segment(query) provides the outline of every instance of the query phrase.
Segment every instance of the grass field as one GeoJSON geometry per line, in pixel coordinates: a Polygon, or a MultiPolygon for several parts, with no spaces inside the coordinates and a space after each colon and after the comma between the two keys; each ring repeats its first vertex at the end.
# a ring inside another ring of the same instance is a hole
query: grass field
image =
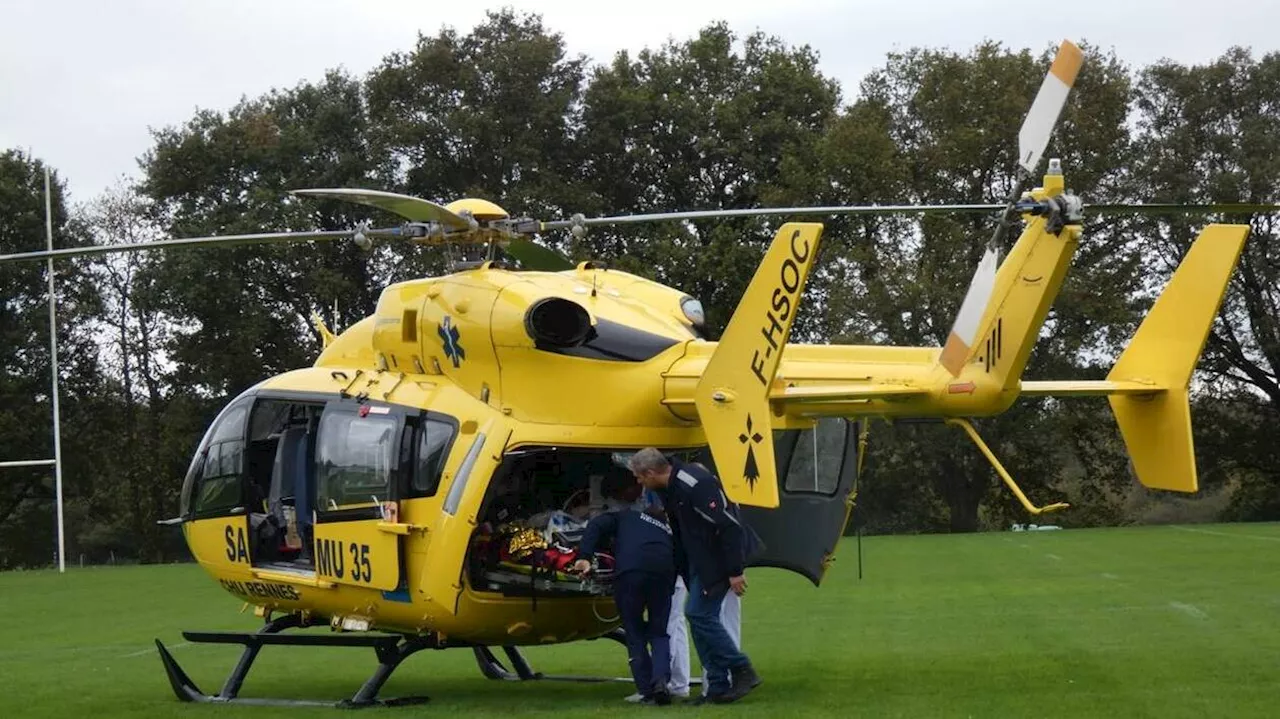
{"type": "MultiPolygon", "coordinates": [[[[1207,526],[946,536],[879,537],[864,539],[865,578],[858,581],[855,545],[850,539],[823,587],[816,590],[799,577],[771,570],[753,570],[744,612],[744,641],[766,683],[739,705],[701,709],[701,713],[744,716],[975,717],[1131,717],[1274,716],[1280,691],[1280,525],[1213,525],[1207,526]]],[[[336,710],[180,704],[168,687],[151,639],[162,638],[202,690],[215,691],[239,654],[236,647],[183,644],[181,629],[253,629],[258,621],[193,565],[177,565],[0,574],[0,676],[2,717],[216,717],[333,716],[336,710]]],[[[627,685],[494,682],[481,678],[468,650],[416,654],[388,684],[384,696],[427,693],[433,700],[425,706],[369,710],[379,714],[494,717],[518,714],[570,717],[692,710],[637,707],[621,704],[627,685]]],[[[349,697],[373,666],[371,650],[265,648],[241,696],[349,697]]],[[[609,641],[529,650],[534,667],[547,672],[626,673],[625,652],[609,641]]]]}

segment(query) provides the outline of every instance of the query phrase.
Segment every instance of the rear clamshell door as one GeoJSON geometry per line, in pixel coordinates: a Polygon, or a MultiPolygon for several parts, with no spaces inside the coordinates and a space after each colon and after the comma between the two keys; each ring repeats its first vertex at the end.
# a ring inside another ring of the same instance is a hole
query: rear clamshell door
{"type": "Polygon", "coordinates": [[[775,431],[776,458],[780,487],[780,505],[774,509],[740,506],[741,517],[761,538],[765,548],[751,561],[750,566],[776,567],[804,575],[816,586],[820,584],[846,526],[852,504],[851,497],[858,474],[857,441],[858,425],[842,418],[822,418],[811,429],[775,431]]]}
{"type": "Polygon", "coordinates": [[[401,552],[398,528],[399,475],[403,470],[401,438],[405,425],[403,410],[396,407],[352,400],[341,400],[328,404],[321,418],[315,456],[316,486],[316,523],[314,529],[314,557],[317,576],[338,583],[393,591],[401,582],[401,552]]]}
{"type": "Polygon", "coordinates": [[[466,425],[453,445],[452,455],[447,463],[449,480],[441,511],[429,531],[430,544],[419,586],[427,601],[433,602],[450,614],[456,614],[458,601],[462,591],[464,563],[477,522],[478,515],[490,481],[499,465],[511,433],[509,426],[499,417],[482,421],[472,433],[467,433],[466,425]]]}

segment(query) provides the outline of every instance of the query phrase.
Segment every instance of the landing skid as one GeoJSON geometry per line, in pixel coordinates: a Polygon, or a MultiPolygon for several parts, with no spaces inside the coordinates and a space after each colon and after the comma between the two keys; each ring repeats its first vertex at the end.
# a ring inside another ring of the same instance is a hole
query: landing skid
{"type": "MultiPolygon", "coordinates": [[[[490,647],[465,644],[441,644],[434,635],[354,634],[284,635],[283,630],[304,627],[300,615],[290,614],[269,621],[256,632],[183,632],[184,640],[192,643],[241,644],[245,648],[236,665],[217,694],[206,694],[199,689],[159,640],[155,642],[172,688],[178,699],[185,702],[220,703],[283,706],[316,706],[352,708],[413,705],[428,702],[426,695],[379,700],[377,694],[390,676],[405,659],[421,650],[460,647],[472,648],[482,675],[490,679],[504,681],[562,681],[592,683],[630,683],[632,678],[565,675],[549,675],[534,671],[520,650],[514,646],[502,646],[510,669],[498,658],[490,647]],[[378,661],[377,668],[352,697],[338,702],[296,699],[250,698],[237,696],[261,648],[268,645],[285,646],[317,646],[373,648],[378,661]]],[[[625,645],[625,634],[620,628],[601,636],[625,645]]],[[[700,679],[692,679],[690,684],[701,684],[700,679]]]]}
{"type": "Polygon", "coordinates": [[[299,615],[287,615],[270,621],[256,633],[218,632],[183,632],[184,640],[193,643],[243,644],[245,648],[237,664],[218,693],[213,695],[203,693],[181,668],[171,654],[157,638],[156,645],[173,690],[178,699],[188,702],[229,703],[286,706],[331,706],[356,708],[379,705],[398,706],[425,703],[429,698],[420,696],[378,700],[377,694],[386,681],[404,659],[421,650],[441,648],[433,636],[365,635],[281,635],[281,631],[302,626],[299,615]],[[352,698],[336,702],[327,701],[238,697],[238,693],[261,648],[266,645],[364,647],[374,648],[379,665],[352,698]]]}

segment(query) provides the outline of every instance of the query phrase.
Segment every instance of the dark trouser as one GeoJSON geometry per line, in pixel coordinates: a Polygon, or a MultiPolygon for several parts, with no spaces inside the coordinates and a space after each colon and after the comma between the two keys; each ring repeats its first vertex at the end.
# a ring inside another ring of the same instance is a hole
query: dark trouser
{"type": "Polygon", "coordinates": [[[721,621],[722,605],[728,589],[727,583],[721,583],[710,590],[694,572],[690,577],[685,614],[689,622],[693,642],[701,663],[706,671],[708,685],[703,690],[704,695],[712,696],[726,693],[730,686],[730,670],[750,665],[749,658],[738,649],[721,621]]]}
{"type": "Polygon", "coordinates": [[[614,596],[624,627],[631,671],[638,692],[647,696],[660,689],[665,689],[670,678],[671,655],[667,627],[671,609],[671,597],[674,586],[674,575],[632,570],[619,575],[615,581],[614,596]]]}

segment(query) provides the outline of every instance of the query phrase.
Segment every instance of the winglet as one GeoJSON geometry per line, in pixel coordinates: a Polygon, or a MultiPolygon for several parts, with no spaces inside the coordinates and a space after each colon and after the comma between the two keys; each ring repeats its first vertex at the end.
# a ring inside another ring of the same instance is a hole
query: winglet
{"type": "Polygon", "coordinates": [[[771,508],[779,505],[778,483],[773,444],[770,393],[821,238],[821,223],[786,223],[778,231],[728,325],[695,390],[695,406],[728,498],[736,503],[771,508]]]}

